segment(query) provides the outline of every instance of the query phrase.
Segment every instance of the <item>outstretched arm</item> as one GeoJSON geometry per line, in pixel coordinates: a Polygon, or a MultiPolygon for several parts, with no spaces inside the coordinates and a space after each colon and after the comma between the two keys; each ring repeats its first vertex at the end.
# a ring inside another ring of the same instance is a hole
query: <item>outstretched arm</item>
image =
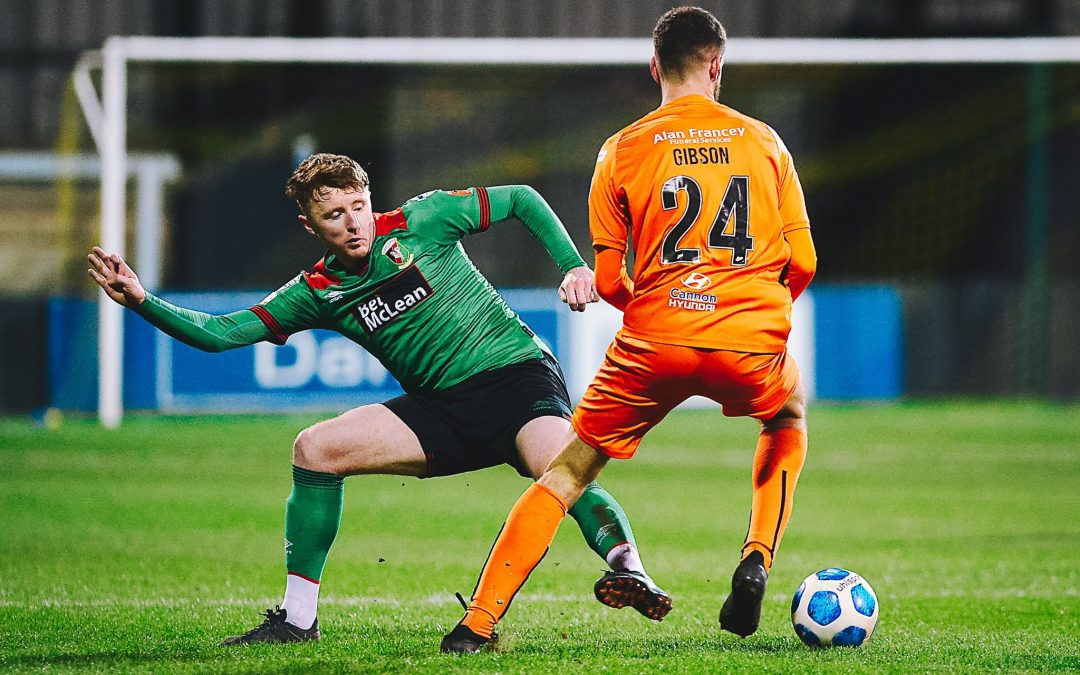
{"type": "Polygon", "coordinates": [[[559,288],[559,297],[575,311],[584,311],[588,303],[599,301],[593,273],[585,264],[561,221],[543,197],[534,188],[524,185],[513,185],[488,188],[492,222],[512,217],[518,218],[533,235],[540,241],[564,274],[564,278],[559,288]]]}
{"type": "Polygon", "coordinates": [[[94,247],[88,258],[90,265],[89,274],[112,300],[135,311],[153,325],[167,334],[191,346],[204,351],[217,352],[248,345],[271,338],[271,332],[253,311],[246,309],[224,315],[213,315],[175,306],[145,291],[134,272],[120,256],[106,253],[99,247],[94,247]]]}
{"type": "Polygon", "coordinates": [[[107,254],[101,247],[95,246],[87,257],[90,267],[87,272],[112,300],[125,307],[135,309],[145,300],[146,293],[134,272],[118,254],[107,254]]]}
{"type": "Polygon", "coordinates": [[[136,310],[147,321],[167,334],[195,348],[209,352],[219,352],[249,345],[262,341],[273,341],[273,335],[264,322],[249,308],[222,315],[214,315],[173,305],[147,292],[146,299],[136,310]]]}

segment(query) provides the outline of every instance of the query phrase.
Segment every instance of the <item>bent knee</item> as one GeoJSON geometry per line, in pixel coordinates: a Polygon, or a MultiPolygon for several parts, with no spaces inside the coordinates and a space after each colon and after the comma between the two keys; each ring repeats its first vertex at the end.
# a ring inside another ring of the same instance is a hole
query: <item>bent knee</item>
{"type": "Polygon", "coordinates": [[[293,444],[293,464],[305,469],[327,473],[336,473],[333,466],[332,455],[329,448],[322,438],[316,425],[302,430],[297,436],[293,444]]]}
{"type": "Polygon", "coordinates": [[[806,398],[801,382],[780,409],[773,417],[762,421],[763,429],[770,430],[785,428],[796,428],[806,430],[806,398]]]}

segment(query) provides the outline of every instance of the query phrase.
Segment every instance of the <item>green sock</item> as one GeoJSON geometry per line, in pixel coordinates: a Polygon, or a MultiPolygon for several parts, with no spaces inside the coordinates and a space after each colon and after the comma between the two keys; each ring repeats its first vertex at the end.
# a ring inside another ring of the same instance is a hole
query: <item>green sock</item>
{"type": "Polygon", "coordinates": [[[320,580],[328,553],[339,529],[343,505],[343,478],[337,475],[308,470],[293,465],[293,488],[286,504],[285,530],[287,571],[316,582],[320,580]]]}
{"type": "Polygon", "coordinates": [[[568,513],[577,523],[590,547],[605,561],[610,550],[619,544],[630,543],[636,547],[633,533],[627,516],[617,501],[597,483],[593,482],[586,489],[582,495],[568,513]]]}

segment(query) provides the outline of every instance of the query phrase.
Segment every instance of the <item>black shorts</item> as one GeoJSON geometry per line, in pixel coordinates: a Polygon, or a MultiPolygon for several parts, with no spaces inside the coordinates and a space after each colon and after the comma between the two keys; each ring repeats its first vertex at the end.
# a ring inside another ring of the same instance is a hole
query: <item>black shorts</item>
{"type": "Polygon", "coordinates": [[[427,458],[427,477],[452,475],[504,464],[512,465],[522,476],[532,477],[518,455],[515,438],[523,426],[533,419],[548,416],[570,418],[572,411],[563,374],[557,361],[550,355],[479,373],[445,390],[428,394],[408,394],[389,400],[384,404],[416,434],[427,458]]]}

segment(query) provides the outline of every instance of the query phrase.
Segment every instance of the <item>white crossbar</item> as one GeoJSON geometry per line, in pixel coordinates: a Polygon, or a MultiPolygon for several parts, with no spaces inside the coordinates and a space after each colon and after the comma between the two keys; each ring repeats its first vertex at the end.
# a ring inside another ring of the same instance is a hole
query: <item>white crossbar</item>
{"type": "MultiPolygon", "coordinates": [[[[239,38],[206,37],[196,38],[117,37],[108,39],[129,61],[161,62],[308,63],[554,65],[645,65],[653,53],[650,39],[631,38],[239,38]]],[[[1052,38],[863,39],[788,39],[734,38],[730,40],[724,62],[731,64],[791,64],[1044,63],[1080,61],[1080,38],[1052,38]]]]}

